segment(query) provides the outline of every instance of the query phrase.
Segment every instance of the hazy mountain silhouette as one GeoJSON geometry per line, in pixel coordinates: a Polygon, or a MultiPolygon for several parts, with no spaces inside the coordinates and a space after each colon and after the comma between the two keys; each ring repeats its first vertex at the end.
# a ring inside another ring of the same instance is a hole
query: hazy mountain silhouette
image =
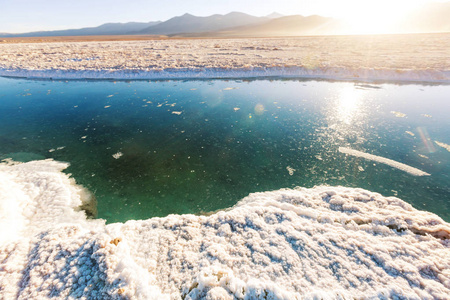
{"type": "Polygon", "coordinates": [[[328,18],[315,15],[309,16],[294,15],[292,16],[288,16],[272,19],[262,24],[237,27],[218,32],[219,35],[224,36],[287,36],[310,35],[333,34],[338,34],[342,33],[345,27],[341,21],[332,18],[328,18]]]}
{"type": "Polygon", "coordinates": [[[101,35],[125,35],[132,34],[145,28],[159,24],[161,22],[152,22],[144,23],[140,22],[118,23],[109,23],[103,24],[97,27],[90,27],[77,29],[73,29],[52,31],[40,31],[27,33],[17,34],[6,34],[0,33],[0,36],[7,37],[29,37],[52,36],[78,36],[101,35]]]}
{"type": "Polygon", "coordinates": [[[210,32],[222,30],[227,28],[246,25],[263,23],[268,21],[270,18],[252,16],[244,13],[236,12],[231,12],[231,13],[224,15],[217,14],[206,17],[200,17],[189,14],[185,14],[181,16],[175,17],[159,24],[145,29],[139,32],[141,34],[147,34],[170,35],[186,33],[191,33],[210,32]]]}

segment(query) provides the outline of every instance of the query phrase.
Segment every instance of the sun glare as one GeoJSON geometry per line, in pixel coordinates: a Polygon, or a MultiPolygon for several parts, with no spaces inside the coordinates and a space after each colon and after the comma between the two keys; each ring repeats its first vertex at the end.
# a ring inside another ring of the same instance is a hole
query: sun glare
{"type": "Polygon", "coordinates": [[[338,117],[340,121],[348,125],[352,123],[358,112],[359,106],[360,106],[360,102],[363,96],[365,91],[356,89],[352,86],[350,86],[341,90],[338,95],[336,112],[338,117]]]}
{"type": "Polygon", "coordinates": [[[338,17],[343,19],[348,25],[351,33],[358,34],[392,33],[395,33],[398,29],[396,24],[409,14],[413,10],[418,8],[424,2],[420,0],[381,0],[369,2],[367,1],[344,0],[340,5],[336,5],[334,12],[338,17]]]}

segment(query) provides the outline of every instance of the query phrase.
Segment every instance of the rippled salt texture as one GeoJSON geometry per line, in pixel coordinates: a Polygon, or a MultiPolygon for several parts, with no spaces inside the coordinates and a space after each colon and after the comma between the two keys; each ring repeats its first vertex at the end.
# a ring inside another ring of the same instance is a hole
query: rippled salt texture
{"type": "Polygon", "coordinates": [[[111,78],[120,79],[191,78],[223,78],[277,76],[291,76],[367,80],[389,80],[450,82],[450,67],[448,57],[450,49],[450,33],[441,34],[421,34],[399,35],[306,37],[289,38],[217,39],[196,39],[141,41],[58,43],[12,44],[0,43],[0,75],[9,76],[47,78],[111,78]]]}
{"type": "Polygon", "coordinates": [[[67,299],[318,299],[368,298],[429,299],[446,299],[450,293],[450,225],[432,213],[417,210],[402,200],[359,189],[335,187],[298,188],[251,194],[232,208],[208,216],[178,215],[106,225],[100,220],[87,220],[78,207],[89,198],[89,194],[61,171],[68,165],[50,160],[42,160],[22,164],[0,163],[1,242],[0,247],[0,297],[6,299],[67,299]]]}

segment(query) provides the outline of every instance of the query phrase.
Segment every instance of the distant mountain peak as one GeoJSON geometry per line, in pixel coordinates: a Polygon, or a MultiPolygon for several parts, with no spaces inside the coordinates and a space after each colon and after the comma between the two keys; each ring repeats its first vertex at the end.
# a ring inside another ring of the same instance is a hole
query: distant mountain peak
{"type": "Polygon", "coordinates": [[[266,16],[267,18],[274,19],[282,17],[283,17],[285,16],[277,12],[274,12],[266,16]]]}
{"type": "Polygon", "coordinates": [[[241,12],[235,11],[233,11],[225,15],[230,16],[249,16],[248,14],[241,12]]]}

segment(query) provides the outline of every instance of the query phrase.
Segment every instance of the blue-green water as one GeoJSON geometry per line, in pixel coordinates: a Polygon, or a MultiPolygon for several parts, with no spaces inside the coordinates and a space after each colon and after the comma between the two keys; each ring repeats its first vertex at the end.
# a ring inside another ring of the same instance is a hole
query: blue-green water
{"type": "Polygon", "coordinates": [[[432,211],[450,222],[450,152],[437,143],[450,144],[450,86],[400,85],[387,84],[371,85],[342,82],[285,80],[225,81],[117,81],[46,81],[0,78],[0,159],[9,158],[23,161],[46,158],[69,162],[71,166],[66,171],[97,196],[99,216],[111,222],[162,216],[172,213],[201,213],[229,207],[250,193],[298,186],[339,185],[364,188],[389,196],[397,196],[418,208],[432,211]],[[345,155],[337,151],[340,146],[346,147],[395,160],[425,171],[432,176],[415,176],[383,164],[345,155]]]}

